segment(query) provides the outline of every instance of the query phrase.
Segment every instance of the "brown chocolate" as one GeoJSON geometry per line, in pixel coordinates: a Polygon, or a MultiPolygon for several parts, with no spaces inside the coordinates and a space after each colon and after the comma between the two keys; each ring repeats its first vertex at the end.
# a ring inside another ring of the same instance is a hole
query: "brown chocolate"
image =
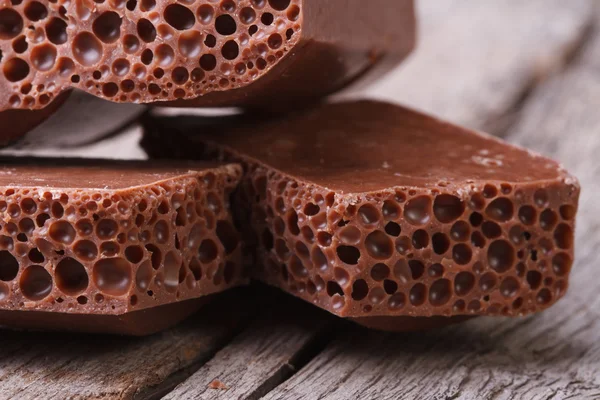
{"type": "Polygon", "coordinates": [[[427,317],[413,316],[406,316],[390,315],[388,316],[377,316],[349,318],[354,322],[364,326],[370,329],[397,332],[406,332],[423,331],[437,329],[450,325],[463,322],[473,317],[468,315],[442,316],[431,316],[427,317]]]}
{"type": "MultiPolygon", "coordinates": [[[[81,91],[74,91],[59,109],[46,120],[36,128],[24,133],[19,141],[14,144],[14,148],[20,150],[30,149],[43,150],[51,148],[71,148],[83,146],[94,143],[106,137],[121,133],[127,126],[135,121],[147,109],[143,105],[131,104],[118,104],[106,101],[81,91]]],[[[13,112],[45,112],[47,108],[40,111],[24,111],[16,110],[13,112]]]]}
{"type": "Polygon", "coordinates": [[[262,106],[267,108],[317,99],[345,86],[369,72],[374,78],[403,59],[414,48],[415,26],[413,0],[370,0],[368,6],[361,0],[237,0],[184,2],[147,0],[120,2],[83,0],[74,2],[55,2],[44,0],[23,0],[0,5],[0,109],[41,109],[67,88],[77,88],[112,101],[142,103],[183,99],[173,104],[184,106],[262,106]]]}
{"type": "MultiPolygon", "coordinates": [[[[198,302],[186,302],[187,306],[141,311],[194,299],[238,285],[245,282],[241,265],[241,247],[229,211],[229,195],[240,179],[241,169],[236,165],[177,164],[79,161],[40,161],[8,159],[0,170],[0,214],[2,218],[0,237],[0,324],[40,328],[40,321],[52,319],[70,324],[69,329],[141,334],[155,331],[176,322],[197,309],[198,302]],[[163,321],[139,325],[135,316],[159,316],[166,313],[171,316],[163,321]],[[114,321],[114,327],[103,326],[103,322],[114,321]],[[81,314],[104,317],[100,318],[82,317],[81,314]]],[[[56,323],[45,328],[56,328],[56,323]]]]}
{"type": "Polygon", "coordinates": [[[501,141],[398,106],[378,102],[363,101],[330,105],[272,121],[210,127],[205,120],[189,117],[146,118],[144,146],[152,156],[240,161],[246,170],[236,197],[239,225],[253,227],[247,234],[250,252],[256,247],[257,264],[255,276],[343,317],[350,317],[366,325],[397,330],[412,324],[403,319],[392,325],[385,317],[400,316],[417,317],[475,315],[523,315],[545,309],[565,294],[573,258],[574,223],[579,193],[579,183],[556,162],[501,141]]]}
{"type": "Polygon", "coordinates": [[[52,115],[65,101],[71,92],[66,92],[58,96],[58,98],[42,110],[14,110],[0,111],[0,147],[2,147],[16,142],[33,129],[42,123],[52,115]]]}
{"type": "Polygon", "coordinates": [[[0,326],[12,329],[20,329],[46,331],[63,331],[143,336],[155,333],[168,328],[183,320],[214,299],[212,294],[198,298],[168,303],[121,314],[83,314],[56,312],[38,311],[0,310],[0,326]]]}

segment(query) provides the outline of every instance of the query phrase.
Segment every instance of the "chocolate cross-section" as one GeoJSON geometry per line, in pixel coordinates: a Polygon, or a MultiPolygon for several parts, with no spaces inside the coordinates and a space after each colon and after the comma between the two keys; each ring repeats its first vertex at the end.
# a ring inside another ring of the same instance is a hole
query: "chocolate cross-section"
{"type": "Polygon", "coordinates": [[[367,74],[376,77],[406,57],[415,44],[415,22],[413,0],[228,0],[218,1],[132,0],[124,1],[84,0],[72,1],[24,0],[3,3],[0,7],[0,111],[8,109],[37,109],[45,107],[64,90],[76,88],[112,101],[142,103],[177,100],[176,105],[260,106],[268,107],[298,104],[302,101],[314,100],[340,89],[367,74]]]}
{"type": "Polygon", "coordinates": [[[239,226],[252,227],[245,232],[248,253],[255,254],[254,276],[334,313],[368,325],[389,329],[404,329],[424,320],[398,317],[440,317],[490,315],[518,316],[545,309],[564,295],[573,258],[574,221],[579,193],[579,182],[554,161],[480,133],[471,131],[402,107],[378,102],[361,101],[330,105],[265,122],[248,117],[244,123],[212,125],[205,118],[147,118],[144,145],[152,156],[226,160],[244,163],[245,173],[235,199],[239,226]]]}
{"type": "Polygon", "coordinates": [[[246,282],[241,266],[241,247],[229,210],[229,197],[242,175],[238,165],[140,163],[122,162],[13,160],[4,160],[0,173],[0,215],[2,219],[0,237],[0,319],[4,325],[34,328],[139,334],[146,334],[167,327],[195,311],[202,301],[197,299],[246,282]]]}

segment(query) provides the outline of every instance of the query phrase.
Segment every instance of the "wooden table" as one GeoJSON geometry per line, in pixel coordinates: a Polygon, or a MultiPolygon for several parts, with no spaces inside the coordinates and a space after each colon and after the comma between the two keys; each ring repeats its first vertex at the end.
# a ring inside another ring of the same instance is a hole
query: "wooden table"
{"type": "MultiPolygon", "coordinates": [[[[600,110],[600,3],[593,0],[420,0],[421,44],[413,59],[368,91],[367,96],[408,104],[462,124],[487,131],[558,159],[581,180],[583,189],[577,231],[577,259],[567,297],[542,314],[520,319],[478,318],[462,324],[426,333],[388,334],[365,330],[262,285],[221,295],[219,308],[207,308],[171,330],[143,339],[88,335],[0,332],[0,399],[9,399],[243,399],[539,399],[600,399],[600,296],[598,291],[600,260],[600,110]]],[[[95,153],[121,145],[114,139],[94,148],[95,153]]]]}

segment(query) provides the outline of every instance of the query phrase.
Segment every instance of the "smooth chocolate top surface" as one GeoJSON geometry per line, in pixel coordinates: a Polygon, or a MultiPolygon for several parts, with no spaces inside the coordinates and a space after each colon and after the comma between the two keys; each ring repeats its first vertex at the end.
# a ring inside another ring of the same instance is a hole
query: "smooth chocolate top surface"
{"type": "MultiPolygon", "coordinates": [[[[251,115],[233,117],[234,121],[146,116],[142,121],[147,133],[142,143],[154,157],[239,159],[245,172],[231,203],[238,207],[238,226],[242,227],[248,252],[256,253],[252,271],[254,277],[343,317],[349,317],[366,326],[379,329],[396,330],[426,325],[404,318],[488,315],[520,316],[547,308],[565,294],[573,261],[574,232],[579,186],[557,163],[476,132],[469,131],[398,106],[366,101],[331,105],[268,122],[251,115]]],[[[427,320],[427,326],[433,328],[440,320],[427,320]]]]}
{"type": "MultiPolygon", "coordinates": [[[[130,312],[208,295],[245,282],[241,265],[241,245],[233,223],[229,202],[230,195],[237,185],[242,172],[241,166],[233,164],[211,167],[198,163],[126,162],[102,160],[52,159],[36,160],[11,158],[0,164],[0,217],[3,221],[0,237],[0,324],[19,326],[18,317],[1,311],[31,311],[79,314],[123,315],[130,312]]],[[[68,329],[87,330],[95,323],[102,324],[102,320],[64,316],[56,319],[72,323],[68,329]]],[[[186,309],[173,308],[171,317],[167,320],[158,313],[159,324],[171,324],[188,315],[186,309]]],[[[133,333],[125,326],[112,330],[100,325],[94,330],[133,333]]],[[[36,327],[36,319],[29,315],[23,321],[23,326],[36,327]]],[[[140,328],[140,332],[153,331],[152,323],[140,328]]],[[[118,320],[105,319],[104,323],[118,325],[118,320]]],[[[40,315],[38,322],[47,317],[40,315]]],[[[128,326],[125,317],[121,322],[128,326]]]]}
{"type": "Polygon", "coordinates": [[[397,186],[418,187],[434,186],[441,182],[447,182],[448,186],[459,185],[479,180],[517,183],[553,180],[568,177],[567,173],[554,161],[502,142],[491,136],[468,130],[400,106],[372,101],[360,101],[326,105],[308,112],[284,117],[267,123],[245,124],[243,128],[228,131],[203,129],[201,138],[210,140],[290,175],[342,192],[359,193],[397,186]]]}
{"type": "Polygon", "coordinates": [[[21,161],[15,158],[6,159],[0,158],[0,186],[21,187],[45,187],[55,189],[105,189],[109,190],[130,188],[152,184],[186,175],[194,175],[198,172],[213,169],[230,168],[230,166],[213,163],[196,162],[192,163],[181,162],[174,165],[154,161],[150,164],[136,161],[96,160],[56,159],[25,159],[21,161]],[[77,165],[80,161],[82,165],[77,165]]]}

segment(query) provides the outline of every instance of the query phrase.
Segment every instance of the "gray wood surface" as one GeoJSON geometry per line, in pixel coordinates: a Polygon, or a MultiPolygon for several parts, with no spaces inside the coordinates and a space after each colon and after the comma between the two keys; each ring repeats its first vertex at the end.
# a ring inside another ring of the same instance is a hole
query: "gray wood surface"
{"type": "Polygon", "coordinates": [[[218,307],[207,307],[173,329],[145,338],[133,338],[112,336],[0,331],[0,399],[111,399],[156,398],[188,376],[230,340],[240,330],[257,309],[247,291],[243,290],[215,300],[220,303],[218,307]]]}
{"type": "Polygon", "coordinates": [[[600,294],[597,288],[597,269],[600,264],[600,214],[596,211],[600,192],[600,73],[600,31],[596,29],[586,36],[582,49],[565,69],[531,91],[521,105],[520,119],[506,131],[506,139],[561,160],[570,171],[580,178],[583,188],[577,231],[577,258],[568,295],[560,302],[542,314],[522,319],[482,318],[436,332],[400,335],[383,334],[356,329],[333,342],[299,373],[270,393],[265,399],[327,399],[360,398],[395,399],[403,398],[444,399],[600,399],[600,294]]]}
{"type": "Polygon", "coordinates": [[[407,104],[458,124],[495,133],[504,129],[511,120],[511,113],[520,100],[536,84],[561,67],[578,47],[593,21],[595,0],[528,0],[524,1],[504,0],[417,0],[421,29],[418,46],[412,57],[388,77],[367,91],[369,97],[407,104]]]}
{"type": "MultiPolygon", "coordinates": [[[[474,128],[486,129],[563,161],[582,182],[583,190],[577,233],[577,257],[570,290],[565,299],[543,314],[523,319],[481,318],[438,331],[418,334],[388,334],[371,332],[336,319],[306,305],[289,300],[298,320],[277,311],[278,304],[263,320],[255,318],[256,310],[266,311],[272,308],[248,292],[227,294],[227,302],[220,310],[205,309],[174,329],[144,339],[58,334],[0,332],[0,399],[161,399],[252,399],[256,398],[277,399],[423,399],[537,399],[600,398],[600,303],[594,271],[599,266],[600,215],[595,208],[600,191],[600,77],[600,20],[593,8],[600,5],[597,0],[418,0],[422,27],[420,48],[409,62],[367,92],[369,96],[402,102],[474,128]]],[[[72,154],[120,156],[139,134],[134,131],[72,154]]],[[[139,148],[130,153],[139,158],[139,148]]]]}
{"type": "Polygon", "coordinates": [[[251,400],[260,398],[294,373],[323,346],[339,322],[335,317],[323,311],[316,310],[310,305],[295,299],[285,299],[281,293],[281,302],[271,310],[264,310],[266,314],[259,317],[238,337],[165,398],[173,400],[212,399],[244,399],[251,400]]]}

